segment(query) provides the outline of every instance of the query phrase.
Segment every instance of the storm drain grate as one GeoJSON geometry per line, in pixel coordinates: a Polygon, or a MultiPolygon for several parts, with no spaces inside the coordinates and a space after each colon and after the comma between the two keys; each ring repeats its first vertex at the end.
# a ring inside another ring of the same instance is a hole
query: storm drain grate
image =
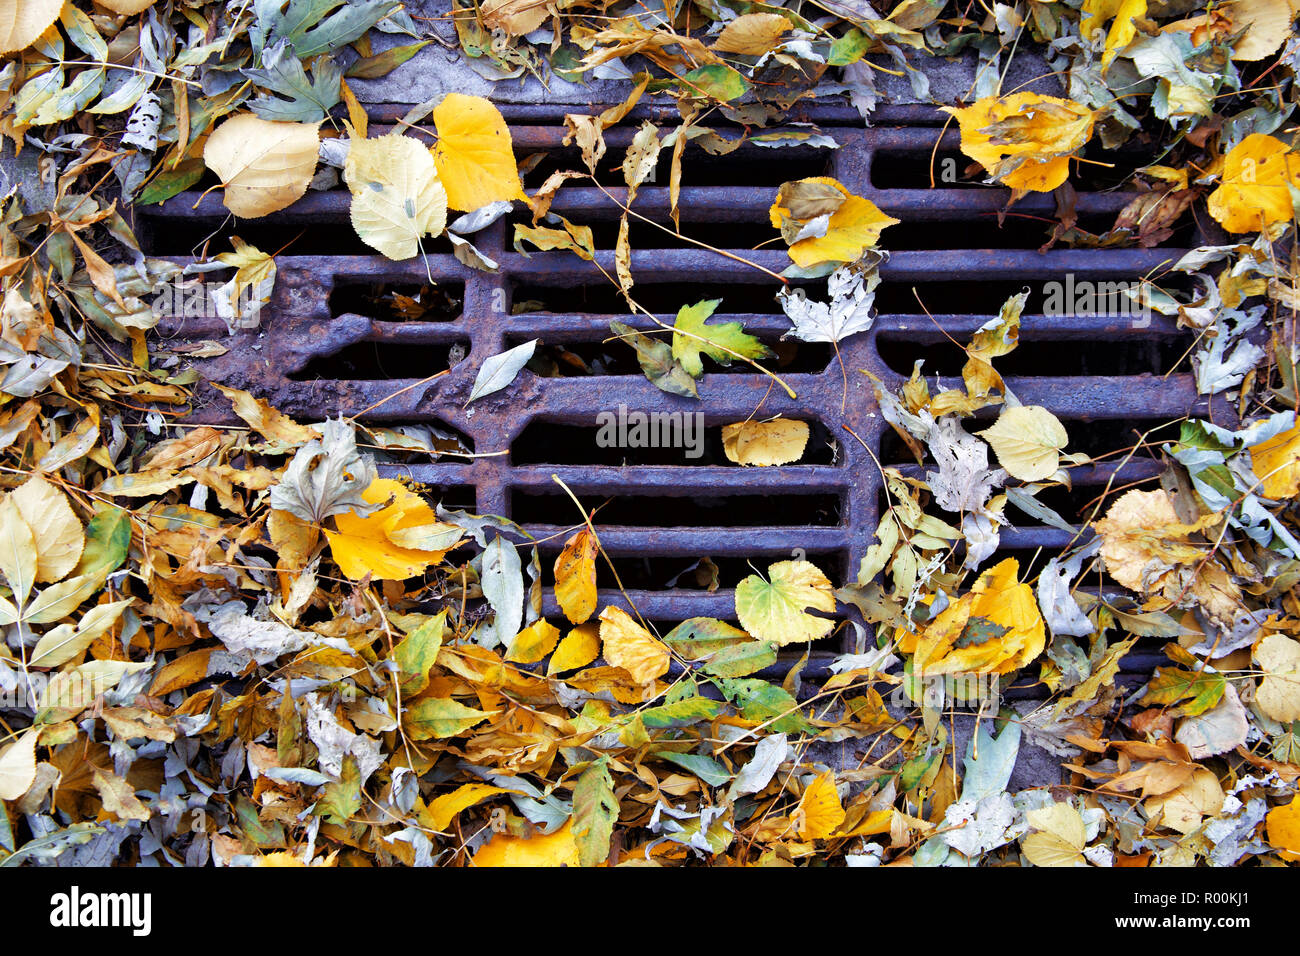
{"type": "MultiPolygon", "coordinates": [[[[422,423],[453,429],[477,453],[508,451],[509,455],[384,466],[448,493],[447,503],[514,518],[542,540],[543,561],[557,553],[577,516],[551,475],[557,475],[590,506],[612,499],[597,520],[602,542],[623,570],[630,598],[647,620],[672,623],[700,615],[734,619],[732,587],[755,565],[803,554],[838,581],[851,580],[876,528],[883,489],[872,455],[914,477],[923,474],[879,414],[864,368],[896,388],[921,358],[927,375],[957,377],[964,356],[948,337],[964,344],[1010,294],[1031,288],[1018,350],[997,364],[1023,403],[1046,405],[1068,426],[1072,450],[1110,453],[1154,426],[1207,411],[1183,359],[1188,343],[1168,320],[1041,314],[1041,284],[1071,274],[1077,279],[1130,281],[1168,269],[1184,248],[1039,250],[1054,214],[1051,196],[1026,197],[998,229],[1006,191],[951,182],[928,186],[932,155],[939,169],[957,167],[957,133],[930,125],[823,129],[841,148],[740,149],[722,158],[688,150],[680,205],[684,232],[780,272],[790,261],[772,237],[767,211],[778,185],[790,179],[829,174],[903,223],[885,233],[886,261],[873,330],[840,343],[848,387],[829,348],[779,342],[788,327],[771,276],[648,227],[633,230],[634,296],[670,325],[680,305],[721,296],[715,319],[737,319],[781,353],[775,368],[798,395],[792,399],[747,366],[705,371],[698,402],[659,391],[630,360],[597,374],[542,377],[525,370],[508,389],[462,407],[483,360],[532,337],[559,354],[598,350],[613,318],[645,331],[650,321],[627,314],[598,268],[566,252],[517,254],[505,220],[476,235],[475,246],[501,266],[498,275],[468,269],[436,241],[422,258],[399,263],[363,251],[349,224],[347,191],[312,192],[284,212],[238,225],[234,232],[268,252],[296,240],[278,260],[279,279],[260,331],[227,338],[221,320],[167,320],[160,332],[180,339],[220,336],[231,351],[200,365],[205,378],[251,391],[300,420],[363,413],[361,420],[392,425],[422,423]],[[720,452],[719,428],[759,409],[814,425],[805,464],[747,469],[727,462],[720,452]],[[704,414],[705,451],[696,461],[664,450],[600,449],[596,443],[599,413],[628,410],[704,414]],[[432,275],[444,297],[434,309],[404,321],[373,305],[373,292],[418,290],[432,275]],[[682,573],[705,554],[720,568],[721,588],[711,593],[682,573]],[[466,355],[448,375],[410,388],[458,354],[466,355]]],[[[149,252],[180,260],[228,217],[218,195],[195,192],[136,211],[149,252]]],[[[1156,475],[1158,462],[1142,454],[1073,470],[1073,488],[1048,502],[1069,520],[1110,481],[1115,489],[1156,475]]],[[[562,188],[551,210],[594,227],[601,266],[612,274],[618,209],[598,188],[562,188]]],[[[525,183],[534,186],[553,168],[578,168],[558,125],[518,125],[512,131],[519,156],[546,153],[525,183]]],[[[1027,522],[1002,531],[1001,551],[1021,556],[1022,569],[1071,540],[1064,530],[1027,522]]],[[[1079,223],[1108,225],[1133,194],[1086,188],[1078,194],[1079,223]]],[[[651,184],[641,188],[634,209],[668,224],[668,188],[651,184]]],[[[632,131],[612,129],[603,168],[616,167],[632,131]]],[[[229,421],[219,395],[194,419],[229,421]]],[[[620,591],[602,586],[601,602],[627,607],[620,591]]],[[[557,614],[548,588],[546,614],[557,614]]],[[[1200,244],[1190,233],[1179,246],[1200,244]]]]}

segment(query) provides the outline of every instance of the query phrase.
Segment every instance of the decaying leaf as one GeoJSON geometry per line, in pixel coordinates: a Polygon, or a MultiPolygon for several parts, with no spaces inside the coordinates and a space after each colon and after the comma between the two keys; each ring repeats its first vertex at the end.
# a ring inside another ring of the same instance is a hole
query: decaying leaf
{"type": "Polygon", "coordinates": [[[222,181],[225,190],[224,203],[234,215],[246,218],[257,218],[287,207],[304,195],[315,171],[319,145],[318,123],[269,122],[248,112],[229,118],[218,127],[207,140],[203,154],[204,161],[222,181]]]}

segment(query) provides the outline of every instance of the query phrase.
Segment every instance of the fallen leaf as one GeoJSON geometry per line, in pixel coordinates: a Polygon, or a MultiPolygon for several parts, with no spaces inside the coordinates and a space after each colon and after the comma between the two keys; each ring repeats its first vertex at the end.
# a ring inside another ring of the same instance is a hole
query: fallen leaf
{"type": "Polygon", "coordinates": [[[603,655],[607,663],[627,671],[637,684],[648,684],[668,671],[670,662],[670,652],[668,647],[642,627],[620,608],[611,606],[605,608],[600,615],[600,635],[603,655]]]}
{"type": "Polygon", "coordinates": [[[503,788],[479,783],[468,783],[458,787],[455,791],[438,797],[431,801],[421,816],[423,824],[436,831],[445,831],[459,814],[463,810],[497,794],[510,792],[503,788]]]}
{"type": "Polygon", "coordinates": [[[1023,92],[1004,97],[986,97],[965,108],[943,107],[960,121],[962,151],[986,169],[991,177],[1016,190],[1050,192],[1066,181],[1069,169],[1069,158],[1086,143],[1093,131],[1094,111],[1071,100],[1023,92]]]}
{"type": "Polygon", "coordinates": [[[350,213],[352,225],[361,239],[390,259],[400,261],[412,258],[419,252],[421,237],[440,234],[446,226],[447,196],[430,153],[419,141],[396,132],[371,139],[352,139],[342,175],[352,194],[350,213]]]}
{"type": "Polygon", "coordinates": [[[780,37],[794,28],[790,20],[776,13],[748,13],[740,16],[728,23],[710,47],[717,52],[761,56],[773,50],[780,42],[780,37]]]}
{"type": "Polygon", "coordinates": [[[442,561],[445,551],[423,551],[401,546],[393,541],[394,532],[437,522],[434,511],[423,498],[392,479],[376,478],[360,495],[367,504],[380,505],[392,498],[391,503],[365,516],[349,511],[334,515],[338,531],[325,530],[334,560],[345,575],[355,581],[370,575],[375,580],[403,580],[422,572],[430,565],[442,561]]]}
{"type": "Polygon", "coordinates": [[[827,176],[783,183],[769,211],[772,226],[780,230],[788,245],[791,259],[801,268],[808,269],[826,263],[842,264],[857,261],[870,249],[875,248],[883,230],[900,221],[884,214],[871,200],[857,196],[837,181],[827,176]]]}
{"type": "Polygon", "coordinates": [[[1080,23],[1080,34],[1088,39],[1108,20],[1114,20],[1107,35],[1101,65],[1104,70],[1118,53],[1136,36],[1137,30],[1134,20],[1146,16],[1148,4],[1146,0],[1084,0],[1081,10],[1083,17],[1080,23]]]}
{"type": "Polygon", "coordinates": [[[548,835],[534,835],[528,838],[497,834],[477,851],[473,859],[474,867],[555,867],[580,865],[580,853],[572,830],[573,824],[571,819],[555,832],[548,835]]]}
{"type": "Polygon", "coordinates": [[[1254,659],[1265,673],[1255,694],[1256,705],[1270,718],[1285,724],[1300,720],[1300,643],[1281,634],[1269,634],[1254,649],[1254,659]]]}
{"type": "Polygon", "coordinates": [[[593,621],[575,627],[560,642],[549,660],[547,672],[548,676],[587,666],[594,661],[600,652],[600,645],[599,629],[593,621]]]}
{"type": "Polygon", "coordinates": [[[203,154],[204,161],[222,181],[225,193],[224,204],[234,215],[245,218],[257,218],[285,208],[304,195],[316,169],[319,145],[319,123],[294,123],[265,121],[250,113],[242,113],[229,118],[208,137],[203,154]]]}
{"type": "Polygon", "coordinates": [[[1040,406],[1016,406],[1005,408],[993,426],[975,434],[982,436],[995,451],[999,463],[1010,476],[1025,481],[1039,481],[1051,477],[1058,470],[1060,459],[1059,452],[1067,445],[1068,438],[1065,428],[1051,412],[1040,406]]]}
{"type": "Polygon", "coordinates": [[[768,566],[768,581],[754,574],[739,582],[735,592],[735,605],[738,618],[743,629],[760,640],[770,640],[779,645],[808,642],[824,637],[834,626],[834,621],[807,614],[809,609],[832,613],[835,609],[835,600],[831,583],[817,567],[806,561],[782,561],[768,566]]]}
{"type": "Polygon", "coordinates": [[[1271,809],[1266,818],[1266,833],[1268,841],[1278,851],[1281,857],[1289,862],[1300,862],[1300,797],[1293,797],[1290,803],[1271,809]]]}
{"type": "Polygon", "coordinates": [[[1213,218],[1229,232],[1242,233],[1258,231],[1274,223],[1290,221],[1293,217],[1292,188],[1300,188],[1300,158],[1278,139],[1262,133],[1251,133],[1225,155],[1219,186],[1207,199],[1207,208],[1213,218]]]}
{"type": "Polygon", "coordinates": [[[9,494],[23,519],[33,531],[37,559],[36,582],[47,583],[60,580],[77,566],[84,546],[84,535],[81,523],[74,513],[65,495],[41,476],[34,475],[9,494]]]}
{"type": "Polygon", "coordinates": [[[13,742],[0,751],[0,800],[16,800],[24,794],[34,781],[36,774],[35,748],[39,734],[38,729],[28,729],[13,742]]]}
{"type": "Polygon", "coordinates": [[[793,815],[798,824],[799,837],[804,840],[823,840],[831,837],[844,821],[846,815],[838,794],[833,773],[829,771],[818,776],[805,790],[793,815]]]}
{"type": "Polygon", "coordinates": [[[544,619],[539,619],[519,632],[509,644],[506,660],[517,663],[531,664],[542,660],[555,648],[560,636],[559,630],[544,619]]]}
{"type": "Polygon", "coordinates": [[[600,549],[594,536],[587,529],[583,529],[570,538],[557,558],[554,567],[556,599],[565,615],[573,624],[581,624],[594,613],[597,603],[596,573],[595,560],[600,549]]]}
{"type": "Polygon", "coordinates": [[[1300,495],[1300,423],[1291,428],[1248,448],[1254,473],[1260,480],[1260,488],[1266,497],[1276,500],[1281,500],[1300,495]]]}
{"type": "Polygon", "coordinates": [[[736,321],[709,324],[706,320],[713,314],[722,299],[702,301],[693,305],[682,307],[677,314],[672,341],[672,357],[679,362],[684,370],[695,379],[703,373],[702,356],[707,356],[724,366],[729,366],[737,356],[752,359],[762,358],[774,354],[756,337],[744,332],[742,324],[736,321]]]}
{"type": "Polygon", "coordinates": [[[0,54],[14,53],[26,49],[57,20],[64,5],[64,0],[3,0],[0,4],[0,24],[4,25],[0,32],[0,54]]]}
{"type": "Polygon", "coordinates": [[[798,461],[804,453],[810,432],[808,424],[802,421],[777,418],[770,421],[748,421],[724,425],[722,431],[724,453],[729,460],[742,465],[765,466],[780,465],[798,461]]]}
{"type": "Polygon", "coordinates": [[[538,340],[533,339],[485,359],[477,375],[466,404],[505,388],[513,382],[521,370],[533,356],[538,340]]]}
{"type": "Polygon", "coordinates": [[[506,201],[525,198],[514,157],[510,133],[498,109],[488,99],[452,92],[433,110],[433,120],[439,137],[433,151],[438,175],[446,191],[448,207],[469,212],[497,201],[506,201]]]}

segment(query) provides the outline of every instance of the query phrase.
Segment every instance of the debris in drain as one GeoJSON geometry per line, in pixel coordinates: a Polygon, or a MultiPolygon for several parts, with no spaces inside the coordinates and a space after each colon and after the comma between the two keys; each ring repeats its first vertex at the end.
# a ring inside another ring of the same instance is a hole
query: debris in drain
{"type": "Polygon", "coordinates": [[[232,21],[217,4],[88,7],[27,3],[0,42],[13,61],[3,129],[37,157],[0,162],[11,190],[0,227],[0,450],[4,457],[0,520],[0,863],[159,865],[1273,865],[1300,860],[1300,554],[1293,192],[1300,182],[1295,152],[1292,11],[1284,4],[1115,13],[1040,2],[1026,24],[1007,6],[983,25],[955,6],[902,3],[864,20],[846,9],[692,7],[668,24],[621,6],[525,9],[518,4],[261,4],[232,21]],[[547,89],[493,81],[525,74],[547,77],[547,89]]]}

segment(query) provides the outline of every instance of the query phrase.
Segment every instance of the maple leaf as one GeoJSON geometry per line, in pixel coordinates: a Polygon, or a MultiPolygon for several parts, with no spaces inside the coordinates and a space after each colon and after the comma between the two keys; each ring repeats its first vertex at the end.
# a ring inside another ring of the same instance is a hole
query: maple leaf
{"type": "Polygon", "coordinates": [[[707,356],[727,367],[736,356],[752,359],[766,358],[774,354],[756,337],[745,332],[740,321],[731,321],[711,324],[706,321],[721,303],[721,299],[702,301],[693,305],[682,307],[677,314],[672,341],[672,356],[692,378],[699,378],[703,371],[701,356],[707,356]]]}

